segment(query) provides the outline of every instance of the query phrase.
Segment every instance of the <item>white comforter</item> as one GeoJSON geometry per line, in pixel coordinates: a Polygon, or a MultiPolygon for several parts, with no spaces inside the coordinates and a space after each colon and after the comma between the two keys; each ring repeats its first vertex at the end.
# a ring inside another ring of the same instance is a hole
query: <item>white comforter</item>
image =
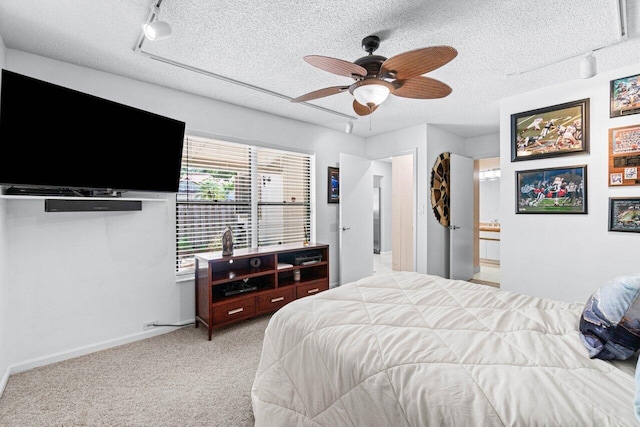
{"type": "Polygon", "coordinates": [[[581,426],[638,426],[633,410],[635,362],[631,361],[621,369],[612,363],[590,358],[579,338],[578,321],[583,305],[563,303],[515,294],[482,285],[408,272],[395,272],[388,275],[374,276],[290,303],[274,314],[266,330],[261,359],[252,390],[252,400],[256,426],[394,426],[581,426]]]}

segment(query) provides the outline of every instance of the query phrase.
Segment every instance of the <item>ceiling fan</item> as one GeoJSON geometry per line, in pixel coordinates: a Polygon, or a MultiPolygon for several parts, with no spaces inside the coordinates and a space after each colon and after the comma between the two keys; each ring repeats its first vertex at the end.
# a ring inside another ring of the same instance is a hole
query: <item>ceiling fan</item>
{"type": "Polygon", "coordinates": [[[370,114],[391,94],[401,97],[419,99],[433,99],[446,97],[453,90],[446,83],[422,75],[448,63],[457,56],[457,50],[449,46],[435,46],[417,49],[399,54],[388,59],[372,53],[380,46],[380,38],[372,34],[362,39],[362,48],[369,54],[352,62],[325,56],[311,55],[303,57],[306,62],[316,67],[335,74],[352,78],[356,81],[349,85],[328,87],[311,92],[291,100],[294,104],[349,91],[354,96],[353,107],[356,114],[363,116],[370,114]]]}

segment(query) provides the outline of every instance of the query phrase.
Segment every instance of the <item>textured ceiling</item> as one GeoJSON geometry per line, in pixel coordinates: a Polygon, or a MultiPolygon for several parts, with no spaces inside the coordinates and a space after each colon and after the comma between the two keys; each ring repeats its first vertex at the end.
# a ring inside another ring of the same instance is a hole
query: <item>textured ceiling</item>
{"type": "Polygon", "coordinates": [[[599,72],[637,63],[640,41],[638,0],[627,0],[628,40],[620,41],[618,0],[544,0],[516,1],[494,0],[401,0],[381,2],[358,0],[291,1],[203,0],[162,0],[160,18],[170,23],[174,31],[170,39],[152,42],[141,39],[141,26],[149,18],[153,0],[0,0],[0,34],[7,47],[159,85],[343,131],[347,116],[355,116],[348,91],[309,102],[338,114],[294,103],[288,100],[324,87],[347,85],[353,81],[311,66],[302,59],[307,55],[321,55],[352,61],[365,55],[360,42],[366,35],[378,35],[382,41],[376,54],[389,57],[414,49],[445,44],[458,50],[456,59],[427,75],[451,86],[454,92],[444,99],[418,100],[391,96],[372,115],[356,120],[353,134],[369,136],[423,123],[433,124],[466,138],[499,132],[499,99],[539,87],[579,78],[579,55],[604,46],[595,53],[599,72]],[[556,62],[522,74],[506,75],[556,62]],[[166,62],[185,64],[190,70],[166,62]]]}

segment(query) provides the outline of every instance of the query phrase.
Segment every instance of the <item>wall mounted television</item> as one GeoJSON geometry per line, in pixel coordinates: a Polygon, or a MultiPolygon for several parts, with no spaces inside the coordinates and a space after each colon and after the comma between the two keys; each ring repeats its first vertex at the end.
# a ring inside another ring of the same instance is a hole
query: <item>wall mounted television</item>
{"type": "Polygon", "coordinates": [[[184,122],[60,86],[3,69],[0,96],[0,184],[7,186],[80,190],[82,195],[94,195],[100,191],[119,192],[132,191],[155,192],[177,192],[178,188],[185,128],[184,122]]]}

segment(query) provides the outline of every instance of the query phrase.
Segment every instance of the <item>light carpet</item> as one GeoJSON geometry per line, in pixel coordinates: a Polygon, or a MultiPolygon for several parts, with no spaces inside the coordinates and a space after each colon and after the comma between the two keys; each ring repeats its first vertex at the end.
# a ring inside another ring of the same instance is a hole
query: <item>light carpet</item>
{"type": "Polygon", "coordinates": [[[213,331],[212,341],[208,341],[206,328],[186,326],[169,333],[16,374],[10,377],[0,402],[0,426],[254,426],[254,420],[251,405],[250,391],[258,365],[266,326],[271,316],[266,315],[213,331]]]}

